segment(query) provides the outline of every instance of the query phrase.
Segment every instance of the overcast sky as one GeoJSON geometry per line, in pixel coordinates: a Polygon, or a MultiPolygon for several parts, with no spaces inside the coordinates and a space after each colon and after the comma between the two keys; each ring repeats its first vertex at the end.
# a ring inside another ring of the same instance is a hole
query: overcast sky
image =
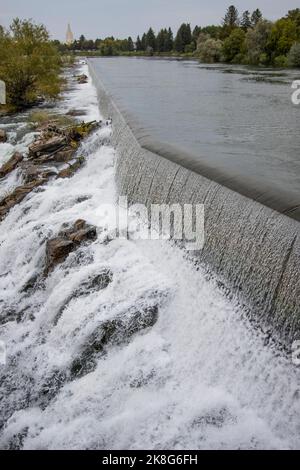
{"type": "MultiPolygon", "coordinates": [[[[124,0],[14,0],[1,0],[0,11],[0,24],[7,26],[14,17],[27,18],[33,18],[35,21],[45,23],[53,38],[64,39],[68,22],[70,22],[74,34],[77,38],[82,34],[89,38],[103,37],[112,35],[119,38],[139,35],[151,26],[156,30],[169,25],[175,30],[183,22],[190,22],[193,26],[197,24],[201,25],[218,24],[223,16],[227,7],[232,3],[228,0],[124,0]]],[[[252,11],[258,7],[262,10],[265,17],[272,20],[284,16],[288,10],[300,7],[300,0],[248,0],[233,2],[241,12],[247,9],[252,11]]]]}

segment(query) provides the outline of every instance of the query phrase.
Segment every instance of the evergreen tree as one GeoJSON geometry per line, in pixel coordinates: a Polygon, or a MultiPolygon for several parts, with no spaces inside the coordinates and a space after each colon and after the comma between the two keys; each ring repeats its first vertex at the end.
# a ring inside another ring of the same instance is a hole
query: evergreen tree
{"type": "Polygon", "coordinates": [[[250,16],[250,12],[247,10],[243,13],[240,24],[243,30],[244,29],[246,32],[250,27],[251,29],[252,24],[250,16]]]}
{"type": "Polygon", "coordinates": [[[174,42],[172,29],[169,26],[169,28],[166,35],[164,49],[165,52],[170,52],[173,50],[174,46],[174,42]]]}
{"type": "Polygon", "coordinates": [[[134,50],[134,44],[132,38],[129,36],[127,41],[128,45],[128,50],[129,52],[133,52],[134,50]]]}
{"type": "Polygon", "coordinates": [[[142,49],[142,51],[146,51],[146,49],[147,45],[146,47],[147,38],[146,33],[144,33],[142,37],[141,43],[142,49]]]}
{"type": "Polygon", "coordinates": [[[177,33],[175,41],[175,47],[176,51],[180,53],[184,52],[186,46],[190,45],[192,41],[192,34],[190,24],[187,24],[183,23],[180,27],[177,33]]]}
{"type": "Polygon", "coordinates": [[[146,49],[152,49],[153,52],[157,51],[156,50],[156,39],[155,34],[151,26],[146,36],[146,49]]]}
{"type": "Polygon", "coordinates": [[[140,38],[140,36],[138,36],[136,42],[136,50],[139,52],[143,50],[142,42],[140,38]]]}
{"type": "Polygon", "coordinates": [[[251,20],[252,26],[256,26],[259,21],[263,18],[263,16],[260,10],[258,9],[257,9],[252,13],[251,20]]]}
{"type": "Polygon", "coordinates": [[[167,35],[167,30],[165,29],[161,29],[157,36],[157,42],[156,40],[157,50],[159,52],[165,52],[165,43],[167,35]]]}
{"type": "Polygon", "coordinates": [[[231,5],[227,10],[227,11],[223,20],[223,26],[227,27],[232,29],[239,26],[239,14],[237,8],[233,5],[231,5]]]}

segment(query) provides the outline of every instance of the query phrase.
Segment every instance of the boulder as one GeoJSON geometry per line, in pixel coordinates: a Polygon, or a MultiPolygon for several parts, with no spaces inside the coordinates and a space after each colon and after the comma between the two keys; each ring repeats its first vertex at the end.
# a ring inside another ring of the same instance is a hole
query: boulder
{"type": "Polygon", "coordinates": [[[58,173],[57,178],[68,178],[72,177],[77,170],[83,165],[84,161],[85,160],[81,157],[79,157],[76,161],[75,163],[71,164],[66,168],[62,170],[58,173]]]}
{"type": "Polygon", "coordinates": [[[0,178],[2,178],[14,170],[24,158],[20,153],[16,152],[15,152],[13,156],[0,168],[0,178]]]}
{"type": "Polygon", "coordinates": [[[75,248],[75,244],[70,240],[58,237],[47,242],[46,251],[46,263],[45,274],[49,274],[57,265],[62,263],[75,248]]]}
{"type": "Polygon", "coordinates": [[[54,152],[56,152],[63,148],[66,144],[67,143],[66,138],[65,136],[57,135],[55,136],[48,138],[50,139],[45,139],[43,138],[34,142],[34,143],[29,146],[29,157],[31,158],[40,157],[41,155],[50,154],[54,152]]]}
{"type": "Polygon", "coordinates": [[[46,251],[46,264],[44,272],[44,275],[48,275],[57,265],[63,263],[70,253],[78,248],[82,244],[85,242],[89,243],[97,239],[97,228],[88,224],[83,220],[77,220],[71,228],[67,226],[60,231],[57,237],[47,242],[46,251]]]}
{"type": "Polygon", "coordinates": [[[0,220],[2,220],[12,207],[19,203],[35,188],[45,183],[46,181],[43,177],[22,186],[17,187],[14,191],[3,199],[0,203],[0,220]]]}
{"type": "Polygon", "coordinates": [[[5,143],[7,140],[7,134],[5,130],[1,129],[0,130],[0,143],[5,143]]]}
{"type": "Polygon", "coordinates": [[[77,77],[77,82],[80,84],[84,84],[88,82],[88,78],[87,75],[83,74],[77,77]]]}

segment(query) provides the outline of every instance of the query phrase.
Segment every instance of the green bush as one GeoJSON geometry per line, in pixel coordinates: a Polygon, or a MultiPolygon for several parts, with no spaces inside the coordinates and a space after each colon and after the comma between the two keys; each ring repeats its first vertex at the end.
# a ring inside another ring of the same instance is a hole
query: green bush
{"type": "Polygon", "coordinates": [[[60,77],[61,58],[56,48],[51,42],[47,31],[44,26],[35,24],[28,20],[22,21],[16,18],[10,27],[10,31],[0,34],[0,79],[6,83],[7,97],[7,104],[17,109],[32,105],[38,100],[55,98],[59,94],[62,81],[60,77]]]}
{"type": "Polygon", "coordinates": [[[300,43],[295,43],[292,47],[289,53],[288,58],[288,65],[292,67],[300,67],[300,43]]]}
{"type": "Polygon", "coordinates": [[[275,67],[287,67],[288,65],[288,60],[286,56],[282,55],[279,56],[278,56],[274,59],[274,63],[275,67]]]}

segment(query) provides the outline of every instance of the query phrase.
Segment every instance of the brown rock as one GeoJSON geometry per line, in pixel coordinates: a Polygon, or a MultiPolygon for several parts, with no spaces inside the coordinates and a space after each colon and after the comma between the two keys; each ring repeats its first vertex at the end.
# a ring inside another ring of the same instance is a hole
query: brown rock
{"type": "Polygon", "coordinates": [[[7,134],[5,130],[1,129],[0,130],[0,143],[5,143],[7,140],[7,134]]]}
{"type": "Polygon", "coordinates": [[[57,152],[54,156],[54,160],[57,162],[67,162],[71,160],[76,152],[76,149],[72,148],[68,148],[57,152]]]}
{"type": "Polygon", "coordinates": [[[85,159],[79,158],[75,163],[70,165],[66,168],[62,170],[58,173],[57,178],[69,178],[74,175],[74,174],[82,165],[85,159]]]}
{"type": "Polygon", "coordinates": [[[96,240],[97,236],[97,232],[96,227],[88,224],[83,220],[77,220],[71,228],[67,226],[60,231],[57,237],[47,242],[46,253],[46,266],[44,271],[44,275],[48,275],[57,265],[65,261],[65,260],[71,252],[77,249],[82,243],[96,240]]]}
{"type": "Polygon", "coordinates": [[[38,157],[42,155],[52,153],[57,151],[63,148],[66,144],[66,140],[65,136],[54,136],[48,139],[41,139],[36,141],[32,144],[29,147],[29,156],[32,158],[38,157]]]}
{"type": "Polygon", "coordinates": [[[19,203],[35,188],[44,184],[46,180],[41,178],[29,183],[22,186],[17,187],[12,193],[4,198],[0,203],[0,220],[2,220],[12,207],[19,203]]]}
{"type": "Polygon", "coordinates": [[[62,263],[74,249],[76,247],[72,241],[62,238],[58,237],[47,242],[46,251],[46,263],[45,274],[49,274],[57,265],[62,263]]]}
{"type": "Polygon", "coordinates": [[[2,178],[14,170],[23,159],[24,158],[20,153],[16,152],[15,152],[13,156],[0,168],[0,178],[2,178]]]}
{"type": "Polygon", "coordinates": [[[88,82],[88,77],[84,74],[81,75],[77,77],[77,82],[80,84],[84,84],[88,82]]]}

